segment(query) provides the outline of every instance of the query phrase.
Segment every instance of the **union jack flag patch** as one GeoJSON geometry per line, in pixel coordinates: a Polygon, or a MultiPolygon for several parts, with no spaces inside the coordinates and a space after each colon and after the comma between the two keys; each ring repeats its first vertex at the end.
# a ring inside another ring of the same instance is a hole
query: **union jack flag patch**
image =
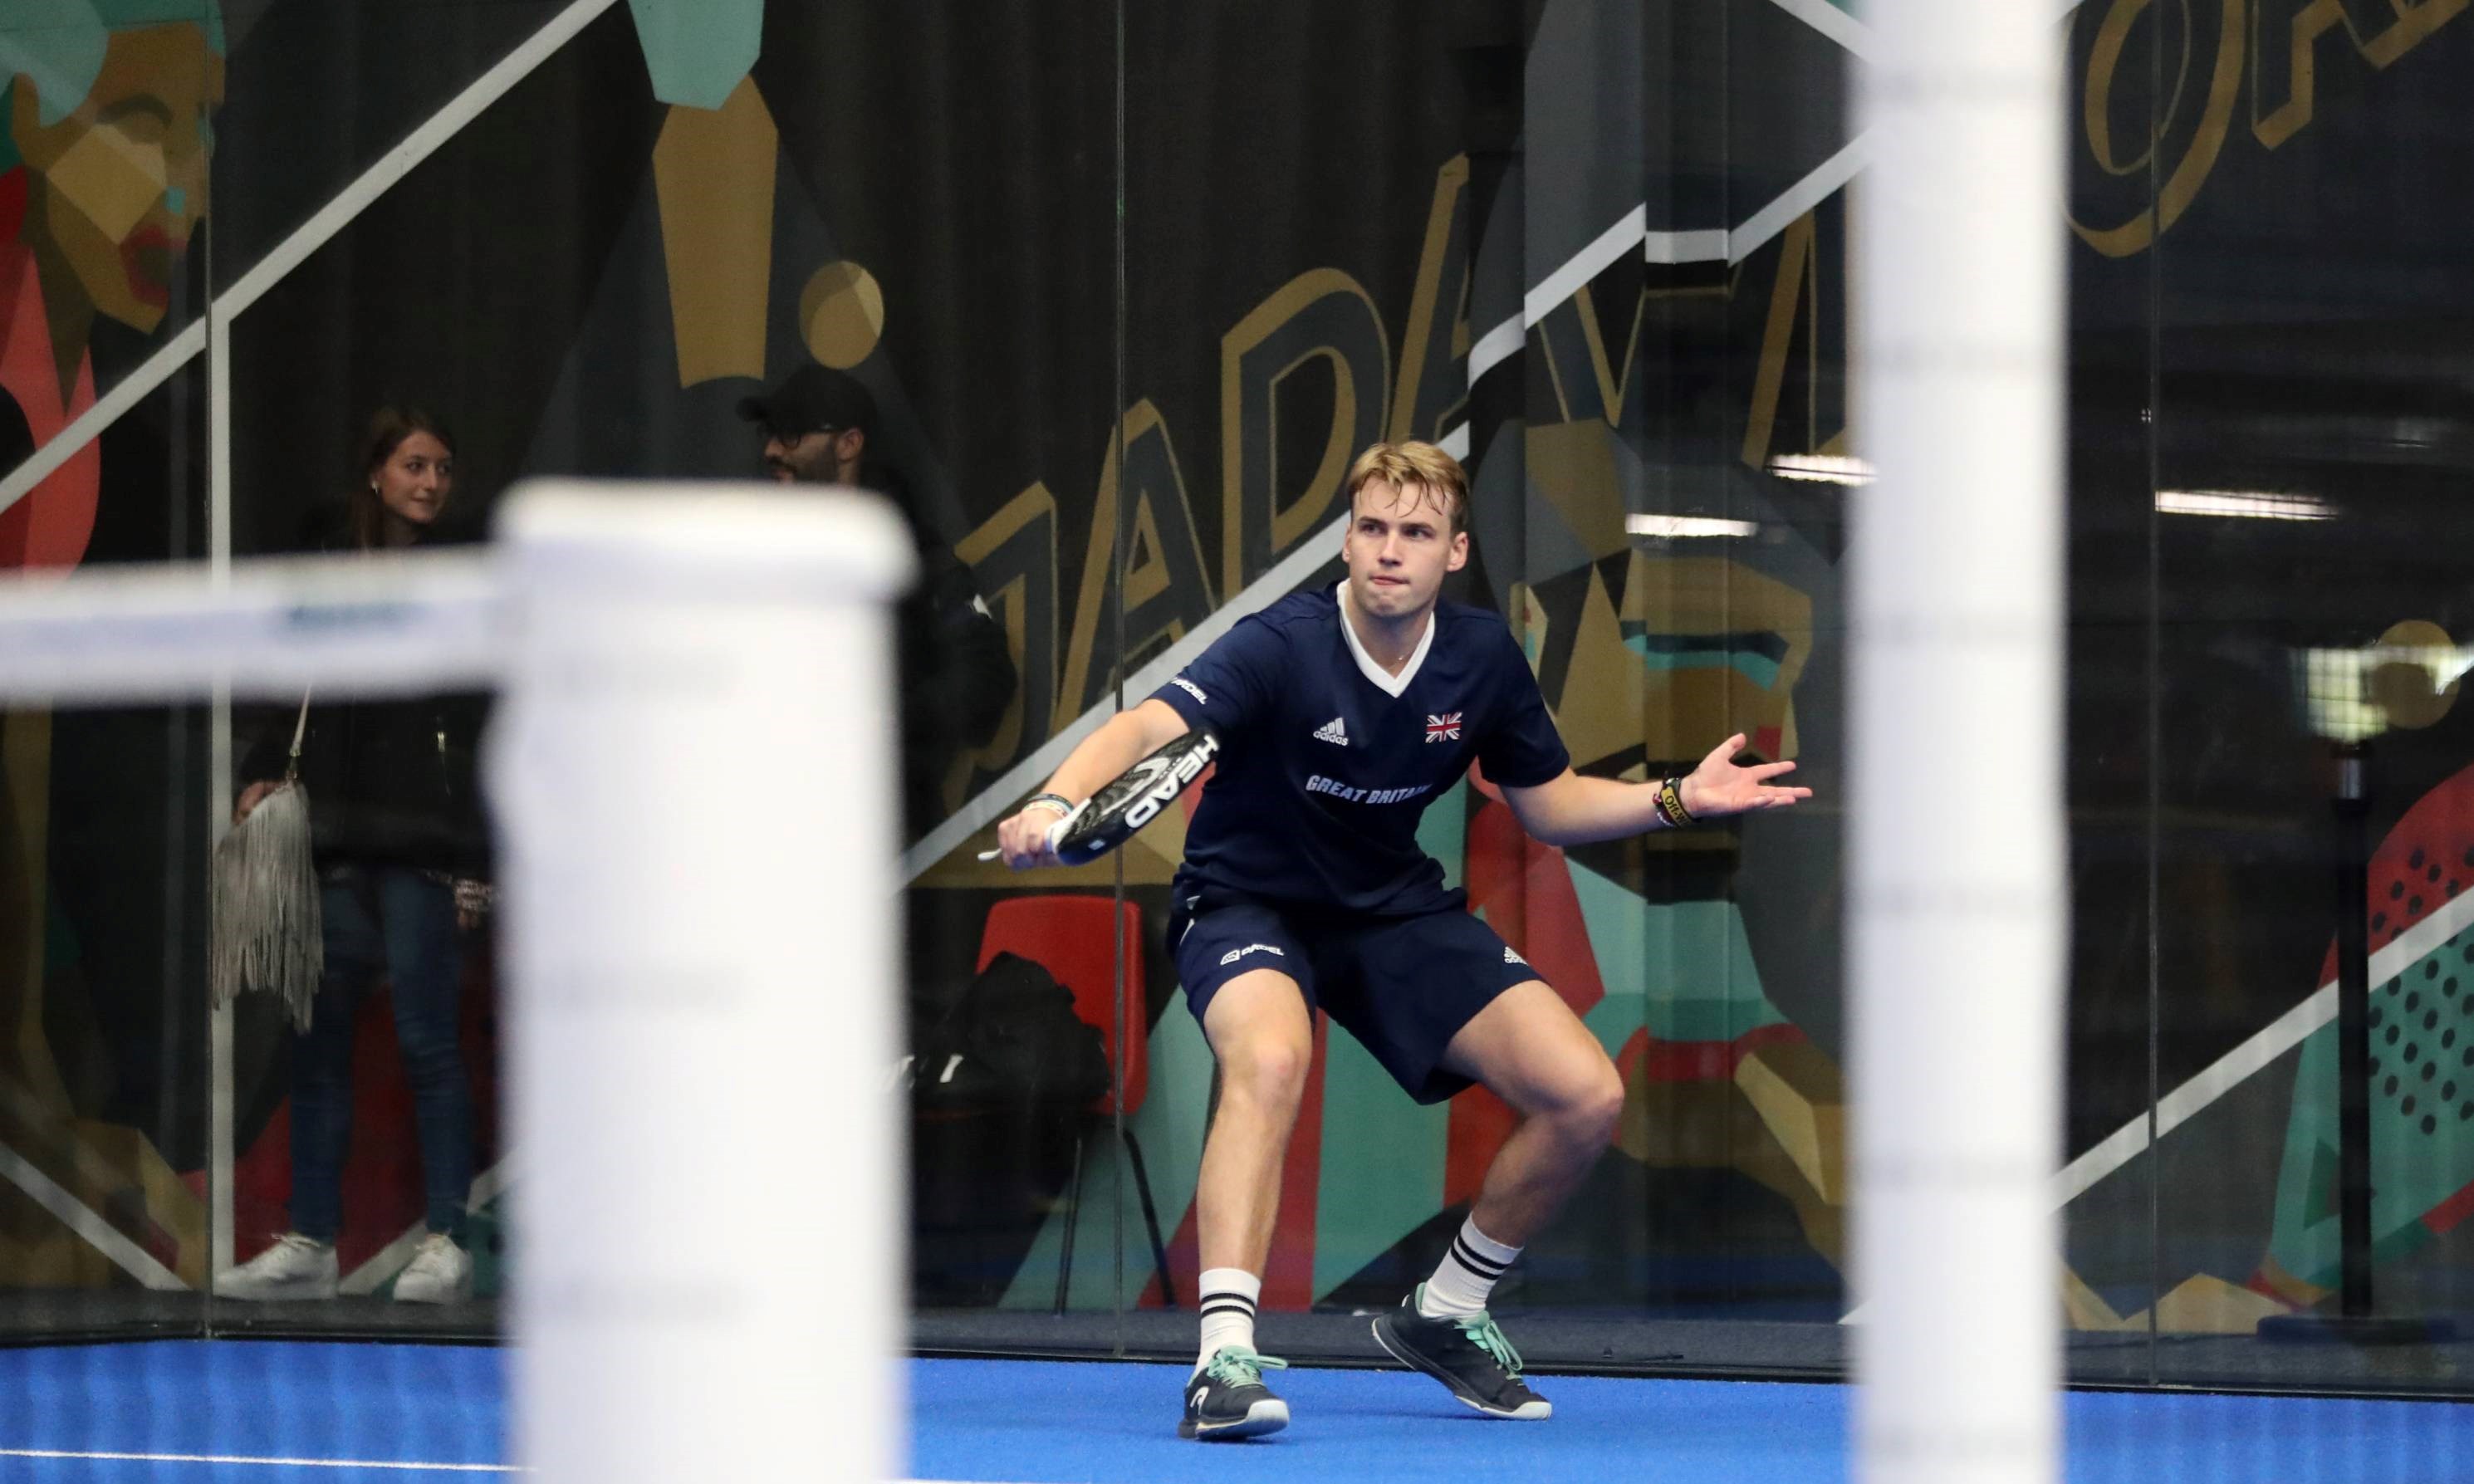
{"type": "Polygon", "coordinates": [[[1461,736],[1463,714],[1458,712],[1439,716],[1429,714],[1426,720],[1425,741],[1430,743],[1449,740],[1458,741],[1461,736]]]}

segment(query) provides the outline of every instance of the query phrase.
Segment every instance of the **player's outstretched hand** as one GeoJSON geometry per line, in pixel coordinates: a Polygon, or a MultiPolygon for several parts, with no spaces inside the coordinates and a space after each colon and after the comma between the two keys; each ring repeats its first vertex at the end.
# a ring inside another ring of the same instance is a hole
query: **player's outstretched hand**
{"type": "Polygon", "coordinates": [[[999,853],[1010,868],[1017,870],[1060,864],[1051,845],[1050,830],[1062,816],[1054,809],[1040,805],[1033,805],[1000,822],[998,829],[999,853]]]}
{"type": "Polygon", "coordinates": [[[1746,736],[1736,733],[1709,753],[1680,786],[1686,811],[1698,819],[1790,806],[1811,795],[1809,788],[1773,786],[1769,781],[1792,771],[1797,765],[1790,761],[1738,766],[1732,759],[1748,744],[1746,736]]]}

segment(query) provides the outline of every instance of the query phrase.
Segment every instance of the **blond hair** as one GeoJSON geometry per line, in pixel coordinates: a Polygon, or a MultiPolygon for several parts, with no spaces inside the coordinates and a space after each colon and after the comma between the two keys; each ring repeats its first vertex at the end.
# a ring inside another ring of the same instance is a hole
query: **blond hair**
{"type": "Polygon", "coordinates": [[[1456,536],[1467,530],[1469,489],[1467,472],[1458,460],[1437,445],[1419,441],[1372,444],[1354,460],[1343,485],[1353,518],[1357,495],[1369,483],[1380,479],[1405,495],[1414,487],[1434,499],[1448,519],[1451,534],[1456,536]]]}

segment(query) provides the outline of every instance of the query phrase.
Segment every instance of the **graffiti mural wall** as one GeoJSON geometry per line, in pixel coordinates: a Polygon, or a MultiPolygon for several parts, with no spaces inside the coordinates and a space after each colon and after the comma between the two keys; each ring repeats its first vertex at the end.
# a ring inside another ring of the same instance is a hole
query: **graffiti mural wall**
{"type": "MultiPolygon", "coordinates": [[[[1436,439],[1472,468],[1474,556],[1450,592],[1504,616],[1582,772],[1657,778],[1740,731],[1758,758],[1797,761],[1816,806],[1755,823],[1558,851],[1527,839],[1483,777],[1430,805],[1419,839],[1616,1060],[1628,1098],[1614,1148],[1503,1295],[1514,1307],[1834,1324],[1847,1308],[1840,839],[1846,705],[1840,565],[1867,476],[1851,413],[1849,195],[1864,183],[1847,102],[1870,42],[1859,6],[1769,0],[1258,0],[1237,7],[865,5],[45,0],[0,25],[0,466],[44,469],[0,510],[0,564],[28,568],[291,550],[355,481],[370,410],[415,402],[453,425],[459,536],[524,475],[764,478],[767,426],[741,405],[817,367],[864,394],[861,480],[894,497],[996,656],[967,683],[909,652],[910,794],[910,1016],[923,1044],[1003,953],[1039,963],[1111,1045],[1122,1085],[1107,1103],[920,1101],[913,1126],[916,1300],[925,1308],[1173,1305],[1196,1279],[1192,1195],[1213,1069],[1160,942],[1182,813],[1104,863],[1024,881],[975,859],[985,835],[1145,669],[1193,653],[1221,614],[1337,577],[1340,473],[1376,438],[1436,439]],[[212,480],[202,322],[214,303],[230,389],[228,494],[212,480]],[[61,435],[131,377],[151,379],[93,442],[61,435]]],[[[2230,1333],[2327,1294],[2335,1268],[2327,777],[2294,693],[2296,649],[2469,639],[2453,509],[2474,447],[2462,393],[2474,285],[2444,207],[2474,184],[2456,83],[2474,51],[2463,0],[2348,8],[2286,0],[2089,0],[2054,24],[2069,60],[2072,428],[2071,799],[2074,870],[2066,1311],[2085,1333],[2230,1333]]],[[[215,1061],[199,973],[200,877],[226,746],[200,714],[15,714],[0,741],[0,1139],[22,1169],[0,1193],[0,1284],[29,1291],[202,1288],[219,1179],[233,1191],[230,1261],[260,1251],[286,1220],[291,1050],[279,1017],[245,1001],[215,1061]]],[[[2374,763],[2373,976],[2381,997],[2379,1252],[2400,1293],[2456,1303],[2474,1180],[2474,956],[2457,907],[2474,873],[2456,684],[2393,674],[2374,763]]],[[[1389,1305],[1447,1242],[1512,1115],[1483,1091],[1419,1107],[1347,1036],[1320,1033],[1263,1295],[1267,1307],[1389,1305]]],[[[385,1015],[366,1015],[346,1192],[345,1287],[383,1296],[422,1215],[417,1119],[385,1015]]],[[[458,1030],[476,1093],[476,1241],[521,1156],[496,1145],[491,955],[469,954],[458,1030]]],[[[2001,785],[2000,759],[1941,759],[1953,792],[2001,785]]]]}

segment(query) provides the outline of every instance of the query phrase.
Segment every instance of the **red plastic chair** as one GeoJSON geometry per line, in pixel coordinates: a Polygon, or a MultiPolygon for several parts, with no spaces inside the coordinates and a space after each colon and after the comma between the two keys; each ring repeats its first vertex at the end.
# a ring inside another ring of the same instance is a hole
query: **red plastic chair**
{"type": "MultiPolygon", "coordinates": [[[[984,926],[977,968],[983,972],[1000,953],[1009,953],[1041,966],[1073,995],[1076,1016],[1098,1031],[1117,1085],[1088,1106],[1083,1136],[1077,1139],[1055,1302],[1060,1313],[1066,1302],[1083,1174],[1083,1148],[1091,1129],[1104,1119],[1115,1125],[1120,1107],[1128,1122],[1140,1109],[1148,1090],[1148,1038],[1141,912],[1138,904],[1100,896],[1054,895],[1008,898],[992,907],[984,926]],[[1115,967],[1120,953],[1126,967],[1125,1033],[1121,1046],[1116,1035],[1115,967]],[[1118,937],[1110,941],[1112,917],[1118,937]]],[[[1139,1144],[1128,1125],[1123,1133],[1166,1304],[1174,1306],[1163,1239],[1139,1144]]]]}

